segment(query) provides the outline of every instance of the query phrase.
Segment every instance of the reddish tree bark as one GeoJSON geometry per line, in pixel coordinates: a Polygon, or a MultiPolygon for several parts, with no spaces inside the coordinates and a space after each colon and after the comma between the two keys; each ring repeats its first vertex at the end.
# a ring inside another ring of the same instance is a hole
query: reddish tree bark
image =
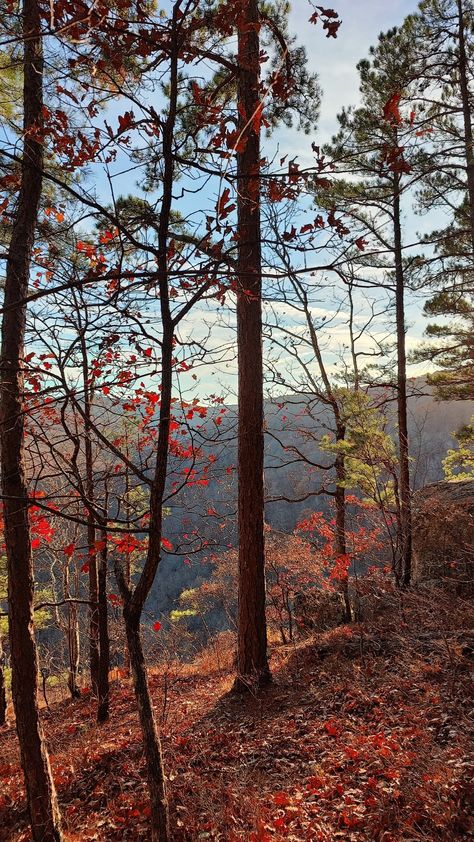
{"type": "Polygon", "coordinates": [[[409,586],[411,581],[412,555],[412,525],[409,448],[406,355],[406,334],[404,297],[405,283],[402,256],[401,223],[399,177],[396,173],[394,180],[394,205],[393,209],[394,229],[394,248],[396,289],[395,293],[396,315],[397,349],[397,412],[400,471],[399,483],[401,536],[400,534],[399,563],[395,574],[401,585],[405,587],[409,586]]]}
{"type": "MultiPolygon", "coordinates": [[[[99,623],[99,658],[98,681],[98,701],[97,720],[99,724],[109,720],[109,680],[110,658],[110,645],[108,625],[107,595],[106,591],[108,558],[106,525],[101,528],[101,538],[102,546],[99,553],[98,576],[98,601],[99,623]]],[[[107,495],[106,493],[105,510],[107,512],[107,495]]]]}
{"type": "Polygon", "coordinates": [[[4,725],[6,721],[6,712],[7,706],[6,695],[5,678],[2,660],[3,658],[2,642],[0,639],[0,726],[4,725]]]}
{"type": "Polygon", "coordinates": [[[60,820],[54,785],[37,707],[37,681],[38,667],[33,618],[34,578],[28,512],[28,492],[24,462],[24,387],[23,366],[26,308],[24,304],[13,306],[27,297],[31,258],[42,186],[43,143],[41,138],[42,118],[43,56],[39,5],[37,0],[23,0],[24,73],[24,133],[21,184],[7,258],[1,356],[1,392],[0,405],[2,485],[8,577],[9,628],[12,675],[12,693],[33,838],[36,842],[57,842],[61,839],[60,820]]]}
{"type": "Polygon", "coordinates": [[[267,655],[267,637],[265,611],[264,487],[263,378],[262,343],[262,303],[260,197],[260,128],[261,106],[259,96],[260,67],[259,54],[259,14],[257,0],[248,0],[243,13],[243,20],[238,33],[238,99],[239,125],[245,148],[237,155],[238,185],[238,257],[237,330],[239,377],[238,394],[239,416],[238,439],[238,471],[239,479],[238,502],[239,554],[238,636],[238,673],[235,689],[267,683],[270,679],[267,655]]]}
{"type": "MultiPolygon", "coordinates": [[[[67,683],[72,699],[80,698],[80,691],[78,682],[80,658],[80,642],[79,623],[77,605],[74,601],[69,601],[67,609],[67,628],[68,670],[68,676],[67,683]]],[[[64,567],[63,580],[63,587],[64,599],[71,600],[70,582],[69,559],[67,559],[64,567]]]]}
{"type": "MultiPolygon", "coordinates": [[[[94,491],[94,475],[91,430],[91,404],[90,383],[87,346],[85,337],[86,327],[81,325],[81,334],[80,338],[81,346],[83,382],[84,394],[84,411],[85,421],[84,438],[86,478],[85,487],[88,507],[87,524],[89,595],[90,602],[89,611],[89,660],[92,693],[98,698],[99,694],[99,668],[100,658],[99,635],[99,593],[97,552],[95,547],[96,537],[96,523],[93,509],[95,496],[94,491]]],[[[78,315],[81,320],[79,308],[78,315]]]]}
{"type": "Polygon", "coordinates": [[[469,206],[471,243],[474,254],[474,145],[472,123],[471,105],[469,92],[468,71],[468,63],[466,47],[466,30],[467,24],[463,6],[463,0],[457,0],[458,24],[458,46],[459,78],[462,106],[464,129],[464,140],[466,165],[467,187],[469,206]]]}

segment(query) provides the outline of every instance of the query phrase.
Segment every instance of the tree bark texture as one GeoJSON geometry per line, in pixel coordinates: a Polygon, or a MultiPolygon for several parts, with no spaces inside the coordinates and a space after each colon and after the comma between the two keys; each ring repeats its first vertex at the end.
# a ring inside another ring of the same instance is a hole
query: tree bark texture
{"type": "Polygon", "coordinates": [[[99,663],[98,686],[98,699],[97,722],[102,723],[108,720],[109,716],[109,680],[110,658],[110,644],[108,628],[108,614],[106,584],[107,580],[107,534],[104,527],[101,531],[102,546],[99,553],[98,576],[98,599],[99,621],[99,663]]]}
{"type": "MultiPolygon", "coordinates": [[[[346,541],[346,499],[345,482],[346,478],[345,461],[345,456],[341,453],[336,455],[335,461],[336,481],[336,486],[334,494],[336,529],[336,549],[338,556],[342,556],[346,554],[347,550],[346,541]]],[[[349,594],[349,584],[348,577],[341,582],[340,587],[344,600],[346,618],[347,622],[351,622],[352,616],[349,594]]],[[[339,409],[337,406],[337,417],[338,419],[336,437],[336,442],[343,442],[345,439],[345,427],[339,418],[339,409]]]]}
{"type": "Polygon", "coordinates": [[[394,181],[394,202],[393,206],[395,270],[396,290],[395,294],[396,304],[397,364],[397,411],[400,471],[399,484],[401,532],[400,538],[399,557],[396,572],[397,579],[404,588],[410,585],[411,578],[412,538],[412,521],[409,453],[407,386],[406,357],[406,336],[404,294],[405,287],[402,257],[399,176],[396,174],[394,181]]]}
{"type": "Polygon", "coordinates": [[[468,65],[466,49],[466,23],[464,15],[463,0],[457,0],[458,18],[459,76],[464,128],[464,139],[466,163],[467,187],[469,206],[469,216],[472,250],[474,255],[474,147],[468,77],[468,65]]]}
{"type": "Polygon", "coordinates": [[[86,327],[81,327],[81,346],[84,399],[84,406],[85,426],[84,435],[87,503],[88,507],[87,525],[89,595],[90,604],[89,611],[89,661],[92,694],[98,698],[99,694],[99,668],[100,658],[99,635],[99,594],[97,552],[95,547],[96,537],[96,521],[93,509],[95,496],[94,491],[94,479],[93,456],[91,429],[91,398],[89,380],[88,350],[85,335],[86,327]]]}
{"type": "Polygon", "coordinates": [[[5,283],[5,310],[2,327],[0,415],[2,482],[8,578],[9,629],[12,675],[12,695],[33,838],[34,842],[57,842],[61,839],[60,820],[54,784],[38,712],[37,697],[38,664],[33,621],[34,578],[28,512],[28,492],[24,462],[24,387],[23,366],[26,306],[14,304],[25,299],[28,293],[30,265],[42,186],[43,141],[42,136],[42,96],[43,62],[40,12],[37,0],[23,0],[24,76],[24,133],[21,184],[8,253],[5,283]]]}
{"type": "MultiPolygon", "coordinates": [[[[80,697],[80,692],[78,682],[80,658],[80,640],[79,625],[77,605],[75,602],[69,602],[67,608],[67,638],[68,660],[68,688],[72,699],[76,699],[80,697]]],[[[69,560],[66,560],[63,578],[63,586],[64,598],[68,600],[71,598],[69,564],[69,560]]]]}
{"type": "Polygon", "coordinates": [[[152,705],[143,650],[141,640],[139,620],[135,617],[126,616],[126,634],[135,695],[143,738],[143,743],[147,767],[147,775],[152,819],[151,826],[151,842],[168,842],[171,837],[170,832],[166,786],[163,765],[161,744],[152,705]]]}
{"type": "Polygon", "coordinates": [[[260,105],[259,19],[257,0],[248,0],[244,13],[245,19],[238,32],[238,98],[239,126],[245,146],[237,155],[238,189],[237,205],[238,219],[238,250],[237,331],[239,375],[238,388],[239,421],[238,426],[238,477],[239,584],[238,603],[238,671],[236,689],[265,684],[270,678],[267,656],[267,636],[265,610],[264,486],[263,377],[262,342],[262,303],[260,197],[260,105]]]}
{"type": "Polygon", "coordinates": [[[3,663],[3,655],[2,642],[0,638],[0,726],[4,725],[6,721],[6,708],[7,710],[6,692],[5,677],[3,663]]]}

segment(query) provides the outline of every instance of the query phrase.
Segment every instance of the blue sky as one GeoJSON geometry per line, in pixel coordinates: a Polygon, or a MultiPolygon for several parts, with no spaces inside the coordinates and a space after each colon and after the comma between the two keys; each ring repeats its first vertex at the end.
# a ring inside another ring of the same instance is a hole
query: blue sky
{"type": "MultiPolygon", "coordinates": [[[[264,153],[270,157],[277,141],[282,155],[297,156],[301,165],[314,163],[314,157],[311,151],[311,141],[320,144],[328,141],[337,128],[337,115],[343,106],[357,105],[359,100],[358,91],[359,80],[356,66],[359,60],[367,56],[370,46],[376,44],[379,33],[402,23],[406,15],[416,10],[417,4],[412,0],[336,0],[331,4],[339,13],[342,22],[337,39],[326,38],[321,24],[314,26],[308,22],[313,9],[307,0],[296,0],[291,4],[290,31],[306,46],[310,69],[318,75],[323,94],[318,127],[309,137],[293,129],[279,128],[270,141],[264,141],[264,153]]],[[[235,388],[236,365],[234,356],[231,351],[228,363],[201,373],[199,388],[211,391],[219,391],[219,383],[223,391],[235,388]]],[[[198,307],[189,320],[187,329],[197,338],[206,331],[205,324],[212,325],[212,334],[217,344],[231,340],[233,334],[215,322],[214,308],[209,312],[198,307]]],[[[420,341],[426,322],[421,313],[421,301],[408,304],[409,328],[407,338],[407,348],[412,348],[420,341]]],[[[347,339],[345,327],[333,323],[330,331],[329,358],[336,359],[343,344],[347,339]]],[[[412,214],[405,220],[409,236],[422,227],[423,221],[412,214]]],[[[412,367],[410,374],[415,375],[426,369],[424,365],[412,367]]],[[[192,210],[197,198],[191,196],[186,202],[192,210]]],[[[380,328],[379,338],[386,335],[386,325],[380,328]]],[[[232,324],[232,309],[226,315],[232,324]]],[[[365,344],[371,348],[371,341],[368,336],[365,344]]],[[[328,300],[326,305],[329,313],[331,305],[328,300]]]]}
{"type": "MultiPolygon", "coordinates": [[[[270,154],[277,141],[282,155],[289,153],[291,157],[298,157],[300,164],[312,163],[311,142],[322,144],[330,139],[337,127],[337,115],[343,106],[358,104],[358,76],[356,65],[360,59],[367,56],[370,46],[376,43],[379,33],[401,23],[406,15],[416,10],[416,3],[410,0],[334,0],[334,7],[339,13],[342,22],[337,39],[326,38],[320,22],[315,26],[308,23],[312,10],[309,0],[295,0],[291,6],[290,31],[306,46],[310,69],[318,75],[323,94],[318,128],[312,135],[306,136],[295,129],[279,129],[271,140],[265,144],[264,154],[270,154]]],[[[201,338],[207,331],[206,322],[212,330],[213,339],[217,345],[234,339],[232,331],[216,323],[215,307],[209,311],[198,307],[186,322],[185,337],[201,338]]],[[[229,361],[216,368],[211,365],[208,371],[201,370],[199,384],[195,387],[207,393],[234,389],[236,369],[234,354],[231,350],[229,361]]],[[[410,308],[411,327],[407,338],[409,347],[413,347],[422,334],[424,323],[419,304],[410,308]]],[[[103,199],[109,192],[109,185],[98,168],[91,174],[90,185],[103,199]]],[[[118,177],[115,182],[117,194],[134,192],[137,172],[118,177]]],[[[345,339],[345,329],[332,323],[330,347],[335,359],[345,339]]],[[[194,211],[202,213],[202,195],[187,197],[181,207],[185,212],[194,211]]],[[[108,119],[115,123],[118,115],[131,105],[115,101],[109,108],[108,119]]],[[[420,227],[422,221],[411,216],[406,221],[408,228],[420,227]]],[[[122,159],[110,168],[116,172],[122,168],[122,159]]],[[[330,313],[331,301],[320,302],[330,313]]],[[[216,197],[207,196],[212,210],[216,197]]],[[[188,378],[183,378],[185,385],[195,386],[188,378]]],[[[227,313],[229,321],[233,321],[231,308],[227,313]]]]}
{"type": "Polygon", "coordinates": [[[335,116],[343,105],[357,104],[358,94],[358,75],[356,71],[356,65],[359,60],[367,56],[369,48],[376,43],[379,33],[401,23],[408,14],[416,10],[417,4],[411,0],[336,0],[331,4],[338,13],[342,21],[337,39],[326,38],[320,24],[313,26],[307,22],[312,10],[307,0],[296,0],[292,4],[291,19],[291,30],[298,35],[299,41],[306,46],[311,69],[318,74],[323,92],[319,131],[323,140],[328,140],[336,127],[335,116]]]}

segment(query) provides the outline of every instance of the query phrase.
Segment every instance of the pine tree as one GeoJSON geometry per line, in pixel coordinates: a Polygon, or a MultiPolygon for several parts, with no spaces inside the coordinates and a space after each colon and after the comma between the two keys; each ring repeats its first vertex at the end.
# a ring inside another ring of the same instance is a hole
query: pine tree
{"type": "Polygon", "coordinates": [[[426,170],[419,196],[421,206],[427,208],[439,207],[451,214],[457,214],[460,228],[470,232],[470,253],[474,253],[474,161],[473,128],[474,89],[473,85],[474,57],[473,41],[474,7],[472,0],[423,0],[416,14],[407,18],[402,28],[403,35],[411,44],[412,60],[410,90],[420,125],[420,130],[429,140],[429,155],[432,163],[426,170]]]}
{"type": "Polygon", "coordinates": [[[421,209],[440,208],[450,218],[446,228],[432,232],[426,239],[433,249],[433,255],[423,268],[424,282],[436,290],[425,306],[424,312],[431,319],[426,331],[428,338],[413,355],[414,360],[432,361],[439,369],[428,374],[428,382],[435,386],[438,397],[442,399],[465,399],[474,396],[474,302],[472,261],[474,252],[474,162],[472,113],[474,105],[474,47],[473,42],[474,6],[471,0],[423,0],[416,14],[408,17],[402,29],[412,39],[414,56],[411,88],[429,143],[430,166],[425,167],[418,193],[418,204],[421,209]]]}
{"type": "Polygon", "coordinates": [[[377,46],[371,49],[371,58],[358,63],[362,107],[339,114],[340,132],[323,151],[331,156],[338,178],[334,179],[330,188],[316,189],[316,204],[335,207],[343,212],[360,235],[350,261],[356,272],[356,284],[373,284],[373,271],[384,277],[382,285],[393,291],[396,329],[396,390],[398,425],[399,481],[401,520],[398,560],[395,571],[398,581],[405,586],[411,582],[411,500],[407,400],[407,372],[405,296],[409,278],[407,262],[404,258],[402,203],[418,179],[424,160],[414,114],[410,112],[410,103],[405,101],[404,92],[411,79],[411,43],[405,32],[394,30],[380,36],[377,46]]]}
{"type": "Polygon", "coordinates": [[[469,423],[457,430],[453,435],[457,443],[457,447],[449,449],[443,463],[444,474],[447,480],[455,482],[474,479],[474,415],[469,423]]]}

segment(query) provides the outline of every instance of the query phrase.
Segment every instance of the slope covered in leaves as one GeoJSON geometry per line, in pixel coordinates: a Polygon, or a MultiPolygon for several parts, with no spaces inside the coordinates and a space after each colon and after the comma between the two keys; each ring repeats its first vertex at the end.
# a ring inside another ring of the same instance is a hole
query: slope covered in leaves
{"type": "MultiPolygon", "coordinates": [[[[468,840],[474,837],[472,811],[472,704],[472,610],[467,602],[438,593],[405,595],[397,608],[371,624],[343,627],[295,645],[274,649],[272,659],[274,684],[257,696],[229,696],[232,678],[229,638],[222,639],[220,649],[210,649],[197,664],[152,674],[153,695],[162,726],[175,841],[214,840],[260,842],[282,840],[331,842],[336,839],[393,842],[423,840],[468,840]]],[[[68,840],[147,840],[147,796],[138,725],[128,683],[114,684],[111,721],[101,728],[94,723],[94,706],[86,693],[78,702],[59,701],[43,714],[68,840]]],[[[8,726],[0,735],[0,840],[24,842],[29,838],[14,729],[8,726]]]]}

